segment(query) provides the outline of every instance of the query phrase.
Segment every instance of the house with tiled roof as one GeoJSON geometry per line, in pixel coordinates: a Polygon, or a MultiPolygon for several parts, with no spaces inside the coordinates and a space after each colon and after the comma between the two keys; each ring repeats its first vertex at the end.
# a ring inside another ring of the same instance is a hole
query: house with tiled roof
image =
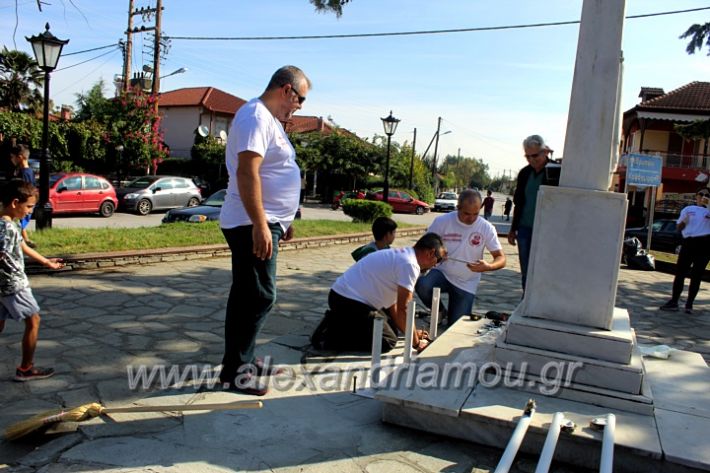
{"type": "MultiPolygon", "coordinates": [[[[199,127],[204,126],[210,135],[217,137],[224,136],[221,132],[228,133],[233,118],[237,110],[247,101],[243,99],[213,87],[195,87],[179,89],[161,93],[159,100],[159,112],[162,117],[161,126],[164,136],[164,142],[170,147],[171,157],[190,158],[190,150],[194,142],[195,132],[199,127]]],[[[330,134],[336,129],[334,125],[322,117],[296,115],[283,125],[288,133],[308,133],[315,132],[323,134],[330,134]]]]}
{"type": "Polygon", "coordinates": [[[222,132],[226,134],[234,114],[246,101],[241,98],[213,87],[191,87],[161,93],[158,102],[159,112],[162,118],[161,127],[164,137],[164,142],[169,146],[172,157],[178,157],[189,158],[196,130],[203,125],[212,136],[219,137],[222,132]]]}
{"type": "MultiPolygon", "coordinates": [[[[708,138],[685,139],[676,130],[676,125],[690,124],[699,121],[710,120],[710,82],[695,81],[668,92],[656,87],[642,87],[639,95],[640,103],[623,113],[622,138],[622,154],[636,153],[659,155],[663,159],[662,178],[662,185],[659,189],[659,199],[674,195],[694,193],[701,185],[706,184],[710,171],[710,158],[708,154],[708,138]]],[[[624,158],[616,171],[619,191],[624,188],[626,171],[624,158]]]]}

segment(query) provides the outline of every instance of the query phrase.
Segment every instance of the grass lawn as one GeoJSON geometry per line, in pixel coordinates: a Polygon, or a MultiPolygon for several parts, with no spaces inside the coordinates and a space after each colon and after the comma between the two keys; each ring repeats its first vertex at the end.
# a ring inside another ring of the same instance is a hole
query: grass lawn
{"type": "MultiPolygon", "coordinates": [[[[655,258],[658,261],[666,263],[676,264],[677,260],[677,254],[666,253],[657,251],[651,251],[651,253],[655,258]]],[[[709,263],[705,270],[710,270],[710,263],[709,263]]]]}
{"type": "MultiPolygon", "coordinates": [[[[30,238],[39,244],[38,250],[45,256],[57,256],[73,254],[164,248],[226,243],[217,222],[206,222],[201,224],[189,223],[178,223],[164,224],[157,227],[69,229],[55,228],[40,232],[30,232],[30,238]]],[[[324,220],[297,220],[294,224],[296,237],[301,238],[367,232],[371,232],[371,224],[324,220]]],[[[400,228],[412,227],[416,225],[399,223],[400,228]]]]}

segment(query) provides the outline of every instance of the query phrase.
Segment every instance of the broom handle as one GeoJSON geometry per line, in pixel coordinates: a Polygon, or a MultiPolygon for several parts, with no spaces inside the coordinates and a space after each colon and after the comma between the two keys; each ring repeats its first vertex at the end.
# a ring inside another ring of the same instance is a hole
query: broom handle
{"type": "Polygon", "coordinates": [[[262,401],[235,401],[237,402],[226,403],[204,404],[182,405],[168,405],[146,406],[118,407],[102,409],[101,413],[120,413],[143,412],[187,411],[223,410],[240,409],[261,409],[263,405],[262,401]]]}

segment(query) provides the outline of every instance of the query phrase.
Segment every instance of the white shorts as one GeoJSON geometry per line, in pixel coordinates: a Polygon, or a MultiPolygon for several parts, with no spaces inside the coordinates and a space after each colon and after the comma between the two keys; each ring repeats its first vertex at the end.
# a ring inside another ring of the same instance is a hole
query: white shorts
{"type": "Polygon", "coordinates": [[[10,319],[20,321],[39,313],[40,309],[37,302],[34,297],[30,288],[26,287],[19,292],[5,296],[0,297],[0,320],[5,320],[10,319]]]}

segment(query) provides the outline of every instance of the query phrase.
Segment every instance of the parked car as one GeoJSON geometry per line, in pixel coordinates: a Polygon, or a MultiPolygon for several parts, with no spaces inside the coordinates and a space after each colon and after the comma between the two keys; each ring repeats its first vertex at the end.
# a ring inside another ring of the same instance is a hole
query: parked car
{"type": "Polygon", "coordinates": [[[221,209],[225,199],[226,189],[223,189],[216,192],[206,199],[201,205],[190,207],[183,207],[170,210],[163,216],[162,223],[185,222],[201,223],[207,221],[212,221],[219,220],[221,209]]]}
{"type": "Polygon", "coordinates": [[[454,192],[441,192],[435,200],[434,211],[438,211],[445,212],[452,211],[456,209],[458,202],[458,195],[454,192]]]}
{"type": "MultiPolygon", "coordinates": [[[[162,223],[184,222],[201,223],[207,221],[215,221],[219,220],[221,209],[224,203],[227,190],[223,189],[213,194],[209,197],[200,205],[192,207],[185,207],[169,210],[162,219],[162,223]]],[[[297,219],[301,218],[302,209],[299,207],[295,217],[297,219]]]]}
{"type": "MultiPolygon", "coordinates": [[[[415,199],[405,192],[397,190],[390,190],[388,196],[388,202],[392,207],[394,212],[411,213],[416,213],[417,215],[421,215],[430,210],[428,203],[415,199]]],[[[366,199],[383,201],[383,194],[381,190],[376,192],[368,193],[366,199]]]]}
{"type": "MultiPolygon", "coordinates": [[[[682,241],[682,236],[680,232],[677,228],[676,221],[672,219],[661,219],[653,221],[652,230],[652,234],[651,249],[659,251],[678,254],[680,250],[680,246],[682,241]]],[[[644,247],[647,248],[647,242],[648,226],[626,229],[624,238],[636,237],[640,240],[644,247]]]]}
{"type": "Polygon", "coordinates": [[[49,175],[49,200],[55,214],[68,213],[93,213],[97,212],[104,217],[111,217],[118,204],[118,200],[115,189],[105,178],[85,173],[60,173],[49,175]]]}
{"type": "Polygon", "coordinates": [[[348,192],[342,191],[334,197],[331,207],[333,210],[337,210],[340,206],[342,200],[347,199],[365,199],[366,195],[363,191],[352,191],[348,192]]]}
{"type": "Polygon", "coordinates": [[[142,215],[148,215],[152,210],[182,207],[193,207],[199,205],[202,200],[200,190],[191,179],[173,176],[143,176],[132,181],[126,187],[117,189],[120,208],[130,211],[134,211],[142,215]]]}

